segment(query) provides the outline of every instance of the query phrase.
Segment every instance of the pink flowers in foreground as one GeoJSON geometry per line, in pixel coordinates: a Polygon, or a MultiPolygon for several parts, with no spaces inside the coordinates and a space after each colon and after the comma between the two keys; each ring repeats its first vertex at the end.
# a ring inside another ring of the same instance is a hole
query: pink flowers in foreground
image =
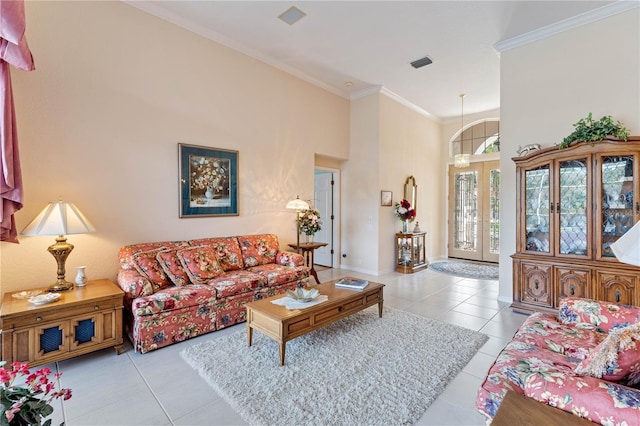
{"type": "MultiPolygon", "coordinates": [[[[60,377],[62,373],[55,373],[53,381],[49,380],[50,368],[42,368],[32,373],[29,369],[28,363],[14,362],[11,370],[3,368],[5,364],[3,360],[0,364],[0,426],[9,425],[43,425],[42,420],[53,413],[53,407],[49,404],[54,400],[60,398],[67,400],[72,397],[71,389],[62,389],[56,390],[56,382],[60,377]],[[14,385],[16,378],[25,377],[25,385],[14,385]]],[[[49,425],[51,420],[47,420],[44,425],[49,425]]]]}

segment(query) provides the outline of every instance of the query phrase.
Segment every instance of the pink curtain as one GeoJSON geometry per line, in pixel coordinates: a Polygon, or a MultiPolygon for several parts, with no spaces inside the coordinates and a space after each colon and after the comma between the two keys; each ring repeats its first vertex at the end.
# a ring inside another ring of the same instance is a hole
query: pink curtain
{"type": "Polygon", "coordinates": [[[0,0],[0,114],[0,173],[0,241],[18,243],[18,236],[13,214],[22,208],[23,202],[22,182],[15,112],[10,74],[10,64],[20,69],[28,71],[35,69],[33,59],[24,35],[26,26],[23,0],[0,0]]]}

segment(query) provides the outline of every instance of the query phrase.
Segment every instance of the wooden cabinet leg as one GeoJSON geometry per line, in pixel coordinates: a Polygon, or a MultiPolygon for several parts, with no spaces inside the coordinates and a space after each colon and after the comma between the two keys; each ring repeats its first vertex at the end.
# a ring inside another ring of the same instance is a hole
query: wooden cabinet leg
{"type": "Polygon", "coordinates": [[[279,342],[279,346],[280,362],[280,366],[282,366],[284,365],[285,355],[286,342],[279,342]]]}

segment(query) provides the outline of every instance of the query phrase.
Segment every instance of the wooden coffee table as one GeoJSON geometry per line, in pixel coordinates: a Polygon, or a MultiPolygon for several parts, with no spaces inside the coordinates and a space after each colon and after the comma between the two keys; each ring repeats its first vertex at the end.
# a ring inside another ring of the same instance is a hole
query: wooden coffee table
{"type": "Polygon", "coordinates": [[[286,297],[285,295],[278,295],[265,299],[245,304],[247,311],[247,324],[248,346],[252,345],[252,334],[254,329],[259,331],[276,341],[279,345],[280,365],[284,365],[286,342],[351,315],[373,305],[378,304],[379,317],[382,317],[383,305],[383,284],[370,282],[362,291],[338,288],[334,285],[337,280],[333,280],[313,287],[319,290],[321,294],[329,296],[327,301],[304,309],[289,310],[283,306],[270,303],[275,299],[286,297]]]}

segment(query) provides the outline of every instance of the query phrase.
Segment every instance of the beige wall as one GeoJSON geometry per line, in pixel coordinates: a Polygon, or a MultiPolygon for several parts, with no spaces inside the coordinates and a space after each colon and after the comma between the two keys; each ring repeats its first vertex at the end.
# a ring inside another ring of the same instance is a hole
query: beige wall
{"type": "MultiPolygon", "coordinates": [[[[379,177],[380,189],[392,190],[394,203],[403,199],[404,184],[408,176],[414,176],[418,187],[416,217],[422,231],[427,232],[426,245],[428,259],[442,257],[442,245],[446,229],[440,201],[446,199],[444,174],[445,164],[439,161],[442,149],[440,124],[410,109],[386,96],[380,96],[380,140],[379,177]]],[[[395,244],[394,233],[401,231],[401,223],[394,213],[393,207],[379,207],[379,231],[380,235],[379,254],[379,270],[388,271],[395,269],[395,244]]],[[[411,231],[416,222],[410,224],[411,231]]]]}
{"type": "MultiPolygon", "coordinates": [[[[349,129],[349,101],[234,51],[119,2],[27,2],[27,35],[36,63],[36,72],[12,72],[17,109],[25,194],[25,208],[16,215],[19,231],[51,200],[61,197],[76,204],[90,219],[98,231],[93,234],[68,236],[76,247],[67,260],[67,279],[73,278],[76,266],[86,265],[88,278],[115,277],[117,272],[117,251],[121,245],[138,242],[266,232],[277,233],[283,245],[296,240],[294,215],[283,206],[298,193],[305,200],[313,197],[314,154],[345,159],[348,155],[349,129]],[[240,216],[232,217],[178,219],[178,142],[239,150],[240,216]]],[[[55,237],[22,237],[20,245],[1,243],[1,292],[47,285],[55,280],[55,260],[46,250],[55,237]]]]}
{"type": "Polygon", "coordinates": [[[527,45],[502,52],[501,57],[501,208],[500,298],[505,301],[512,301],[512,263],[509,256],[515,252],[515,167],[511,158],[517,155],[517,147],[533,143],[551,146],[559,142],[574,130],[571,125],[591,112],[597,118],[608,115],[623,122],[632,135],[640,135],[640,15],[636,9],[628,12],[579,27],[527,45]]]}
{"type": "Polygon", "coordinates": [[[342,261],[342,267],[362,272],[377,274],[395,270],[395,233],[401,231],[401,222],[395,217],[393,207],[380,207],[380,190],[389,190],[393,192],[393,203],[403,199],[404,184],[407,177],[414,175],[418,188],[418,200],[417,219],[422,230],[427,232],[427,256],[442,256],[441,250],[443,234],[442,217],[439,200],[444,197],[443,164],[437,160],[441,157],[440,125],[383,94],[377,93],[351,102],[350,159],[344,163],[342,187],[342,252],[348,255],[342,261]]]}
{"type": "Polygon", "coordinates": [[[349,159],[343,163],[341,182],[341,253],[346,254],[341,260],[342,268],[374,274],[378,272],[378,245],[379,241],[378,228],[379,167],[380,149],[379,135],[380,95],[376,94],[351,101],[350,110],[350,130],[349,159]]]}

